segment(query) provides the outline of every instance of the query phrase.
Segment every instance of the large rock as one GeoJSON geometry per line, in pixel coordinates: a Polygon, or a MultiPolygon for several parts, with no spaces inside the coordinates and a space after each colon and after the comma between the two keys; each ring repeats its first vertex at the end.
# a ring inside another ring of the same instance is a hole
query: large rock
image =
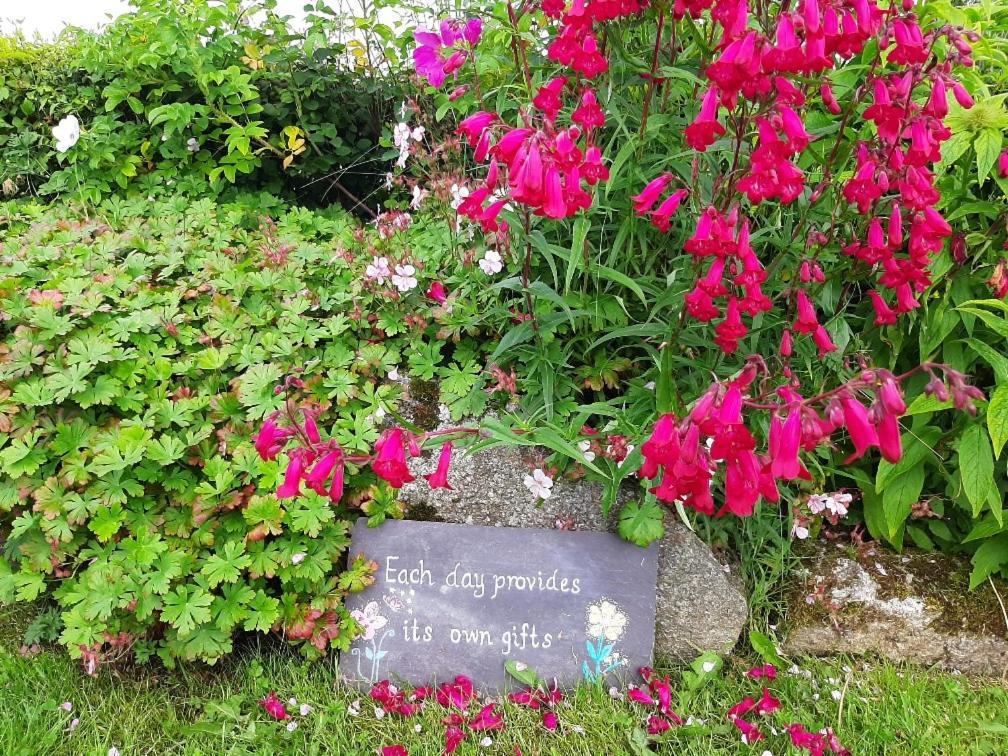
{"type": "MultiPolygon", "coordinates": [[[[969,592],[969,564],[958,558],[935,554],[897,554],[872,546],[857,549],[821,545],[809,559],[810,572],[795,596],[789,621],[790,631],[783,649],[790,654],[878,654],[890,659],[915,662],[980,675],[1003,676],[1008,670],[1008,620],[996,592],[989,583],[969,592]]],[[[1002,597],[1008,598],[1003,583],[998,589],[1002,597]]]]}
{"type": "MultiPolygon", "coordinates": [[[[420,475],[433,472],[437,455],[429,453],[412,461],[412,469],[418,480],[401,488],[400,499],[409,506],[406,517],[479,525],[613,531],[616,508],[608,519],[601,512],[602,486],[586,481],[556,480],[549,500],[537,502],[522,482],[541,449],[496,446],[471,454],[456,452],[448,479],[454,490],[430,489],[420,475]]],[[[656,655],[687,661],[704,651],[728,652],[736,643],[747,618],[747,603],[740,583],[700,540],[670,513],[666,517],[666,533],[660,544],[657,599],[656,655]]]]}

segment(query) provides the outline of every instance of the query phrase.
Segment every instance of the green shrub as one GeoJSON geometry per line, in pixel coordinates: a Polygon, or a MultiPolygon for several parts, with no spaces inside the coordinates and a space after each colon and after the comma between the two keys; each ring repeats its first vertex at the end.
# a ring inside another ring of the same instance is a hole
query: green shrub
{"type": "Polygon", "coordinates": [[[1008,124],[1008,9],[991,4],[958,8],[944,2],[924,5],[925,14],[942,22],[964,25],[982,34],[975,51],[977,66],[966,75],[976,104],[969,111],[956,107],[947,119],[952,137],[944,146],[939,167],[942,212],[958,231],[950,245],[933,264],[933,285],[924,306],[903,324],[869,331],[871,354],[887,356],[886,366],[898,372],[926,360],[940,360],[973,377],[989,398],[975,418],[951,410],[950,403],[937,403],[922,397],[911,403],[903,439],[907,455],[895,465],[864,466],[856,479],[864,494],[864,519],[871,534],[900,548],[907,539],[920,548],[972,552],[974,568],[970,583],[976,586],[990,575],[1008,567],[1008,531],[1003,508],[1008,491],[1003,450],[1008,431],[1008,313],[1004,300],[1008,259],[1005,252],[1008,211],[1008,179],[999,173],[998,162],[1008,124]]]}
{"type": "Polygon", "coordinates": [[[365,19],[358,24],[382,63],[361,63],[340,39],[357,19],[314,13],[305,32],[295,32],[271,10],[273,1],[212,3],[208,0],[140,0],[135,11],[120,16],[102,33],[65,36],[56,44],[35,45],[20,39],[5,39],[0,50],[0,145],[7,144],[3,178],[12,180],[7,189],[78,196],[93,204],[113,193],[133,188],[146,194],[180,190],[195,194],[215,193],[232,184],[286,193],[303,201],[334,201],[367,196],[379,185],[384,166],[378,139],[400,97],[393,47],[385,49],[379,32],[390,38],[386,28],[365,19]],[[82,122],[82,140],[64,155],[55,154],[50,128],[71,112],[82,122]]]}
{"type": "MultiPolygon", "coordinates": [[[[338,507],[317,495],[281,503],[274,494],[283,461],[262,462],[248,439],[282,400],[274,390],[290,374],[305,381],[304,399],[320,413],[320,426],[347,450],[367,451],[378,436],[382,414],[400,390],[384,376],[403,361],[445,373],[432,333],[442,323],[406,322],[403,314],[430,311],[423,293],[428,281],[397,299],[363,282],[362,270],[375,252],[399,259],[409,251],[440,268],[444,232],[435,226],[385,240],[357,228],[346,213],[287,210],[269,197],[251,197],[238,204],[216,206],[213,201],[113,202],[99,207],[101,220],[32,204],[0,205],[6,239],[2,246],[0,384],[0,601],[31,600],[51,592],[62,609],[61,640],[73,654],[91,661],[114,657],[132,648],[137,657],[216,659],[230,650],[235,632],[277,630],[312,652],[349,643],[353,626],[340,601],[346,592],[364,586],[370,566],[362,559],[343,569],[349,526],[364,512],[375,522],[401,513],[399,503],[366,472],[347,474],[348,495],[338,507]]],[[[472,345],[461,344],[453,352],[458,361],[472,345]]]]}

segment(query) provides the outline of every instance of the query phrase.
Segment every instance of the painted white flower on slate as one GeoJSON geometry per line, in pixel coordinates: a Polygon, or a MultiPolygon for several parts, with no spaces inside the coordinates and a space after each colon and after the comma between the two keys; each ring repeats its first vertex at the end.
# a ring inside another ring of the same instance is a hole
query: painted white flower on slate
{"type": "Polygon", "coordinates": [[[597,638],[605,637],[608,641],[615,642],[622,636],[627,624],[627,618],[617,605],[608,600],[604,599],[588,607],[588,626],[587,633],[590,637],[597,638]]]}
{"type": "Polygon", "coordinates": [[[382,616],[379,612],[379,606],[377,601],[372,601],[365,605],[364,610],[352,610],[351,615],[361,626],[363,631],[361,637],[364,641],[369,641],[373,639],[377,631],[385,627],[388,621],[386,617],[382,616]]]}
{"type": "Polygon", "coordinates": [[[58,152],[65,153],[77,143],[81,134],[80,124],[76,116],[71,114],[61,119],[57,126],[52,129],[53,136],[56,141],[56,148],[58,152]]]}

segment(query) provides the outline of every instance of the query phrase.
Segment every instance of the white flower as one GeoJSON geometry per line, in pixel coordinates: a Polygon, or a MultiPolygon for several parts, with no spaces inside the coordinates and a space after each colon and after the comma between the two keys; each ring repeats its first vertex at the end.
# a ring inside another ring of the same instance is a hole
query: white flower
{"type": "Polygon", "coordinates": [[[417,210],[429,193],[418,185],[414,185],[412,192],[412,197],[410,205],[412,210],[417,210]]]}
{"type": "Polygon", "coordinates": [[[292,732],[296,730],[298,726],[298,722],[291,720],[286,726],[287,732],[292,732]]]}
{"type": "Polygon", "coordinates": [[[297,702],[296,698],[292,697],[288,700],[288,704],[292,707],[296,707],[297,706],[297,702]]]}
{"type": "Polygon", "coordinates": [[[414,141],[421,142],[425,134],[425,128],[422,126],[416,126],[412,131],[410,135],[414,141]]]}
{"type": "Polygon", "coordinates": [[[421,724],[417,724],[415,725],[414,726],[414,730],[417,734],[418,733],[422,732],[423,728],[421,724]]]}
{"type": "Polygon", "coordinates": [[[492,745],[493,741],[489,736],[486,736],[479,741],[479,745],[484,748],[488,748],[492,745]]]}
{"type": "Polygon", "coordinates": [[[416,270],[413,265],[408,264],[404,265],[396,265],[395,272],[391,278],[393,283],[400,292],[405,293],[417,287],[418,281],[415,276],[416,270]]]}
{"type": "Polygon", "coordinates": [[[380,720],[384,717],[386,713],[385,709],[379,706],[375,706],[374,711],[375,717],[380,720]]]}
{"type": "Polygon", "coordinates": [[[399,374],[397,368],[393,368],[388,371],[387,376],[389,380],[393,381],[397,381],[399,378],[399,374]]]}
{"type": "Polygon", "coordinates": [[[80,719],[77,718],[72,719],[67,728],[68,734],[72,733],[76,730],[80,723],[80,719]]]}
{"type": "Polygon", "coordinates": [[[306,557],[306,553],[302,552],[298,552],[293,554],[291,558],[291,562],[293,565],[297,565],[301,563],[306,557]]]}
{"type": "Polygon", "coordinates": [[[73,705],[71,701],[66,701],[61,703],[58,708],[63,711],[68,713],[72,711],[73,705]]]}
{"type": "Polygon", "coordinates": [[[199,151],[200,145],[198,141],[195,137],[192,137],[187,140],[187,148],[189,152],[194,153],[199,151]]]}
{"type": "Polygon", "coordinates": [[[551,490],[554,480],[541,469],[536,468],[531,475],[527,474],[524,477],[523,483],[533,496],[540,499],[548,499],[551,494],[551,490]]]}
{"type": "Polygon", "coordinates": [[[621,637],[626,627],[627,617],[616,604],[604,599],[596,604],[590,605],[588,611],[588,626],[587,633],[590,637],[599,638],[604,637],[610,641],[616,641],[621,637]]]}
{"type": "Polygon", "coordinates": [[[480,259],[478,263],[480,267],[486,275],[493,275],[499,273],[503,268],[503,261],[500,253],[492,249],[488,249],[485,253],[484,257],[480,259]]]}
{"type": "Polygon", "coordinates": [[[374,257],[372,263],[367,266],[365,273],[367,277],[382,283],[391,276],[391,271],[387,257],[374,257]]]}
{"type": "Polygon", "coordinates": [[[796,523],[793,528],[793,536],[801,540],[804,540],[808,538],[810,534],[808,528],[804,526],[800,525],[796,523]]]}
{"type": "Polygon", "coordinates": [[[360,700],[358,699],[350,703],[347,708],[348,715],[355,717],[360,715],[360,700]]]}
{"type": "Polygon", "coordinates": [[[120,750],[115,746],[111,746],[107,752],[107,756],[120,756],[120,750]]]}
{"type": "Polygon", "coordinates": [[[450,188],[451,200],[450,204],[453,209],[457,210],[460,206],[470,194],[470,190],[465,186],[457,184],[453,184],[450,188]]]}
{"type": "Polygon", "coordinates": [[[299,712],[302,717],[306,716],[311,713],[312,709],[310,705],[305,703],[300,706],[299,712]]]}
{"type": "Polygon", "coordinates": [[[395,176],[392,172],[387,172],[385,178],[385,189],[392,189],[395,176]]]}
{"type": "Polygon", "coordinates": [[[373,414],[374,419],[379,422],[383,420],[386,416],[386,412],[383,407],[378,407],[373,414]]]}
{"type": "Polygon", "coordinates": [[[843,696],[840,690],[831,690],[831,697],[836,701],[840,701],[843,696]]]}
{"type": "Polygon", "coordinates": [[[386,626],[388,620],[379,613],[379,606],[377,601],[371,601],[365,606],[363,611],[354,609],[350,614],[361,626],[363,631],[361,636],[365,641],[369,641],[373,639],[376,632],[386,626]]]}
{"type": "Polygon", "coordinates": [[[76,116],[71,114],[61,119],[57,126],[52,129],[53,136],[56,141],[56,148],[59,153],[65,153],[77,143],[81,135],[80,124],[76,116]]]}
{"type": "Polygon", "coordinates": [[[393,129],[393,143],[396,148],[401,150],[403,143],[407,145],[411,135],[411,128],[404,122],[399,122],[393,129]]]}
{"type": "Polygon", "coordinates": [[[592,462],[596,457],[595,453],[590,450],[591,442],[587,440],[579,441],[578,447],[587,462],[592,462]]]}
{"type": "Polygon", "coordinates": [[[713,661],[708,660],[703,663],[701,667],[704,673],[709,673],[715,669],[716,663],[713,661]]]}

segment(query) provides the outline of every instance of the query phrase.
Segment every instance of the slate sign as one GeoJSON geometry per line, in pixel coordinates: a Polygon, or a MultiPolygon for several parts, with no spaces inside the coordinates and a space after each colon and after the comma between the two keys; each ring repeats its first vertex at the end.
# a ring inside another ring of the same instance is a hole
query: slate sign
{"type": "Polygon", "coordinates": [[[654,638],[657,544],[644,549],[606,533],[475,526],[394,520],[370,529],[362,518],[353,529],[350,558],[362,552],[378,564],[374,585],[347,598],[347,607],[365,630],[339,662],[345,680],[363,686],[385,679],[417,685],[449,680],[459,673],[469,676],[481,691],[520,687],[505,671],[504,663],[510,659],[528,665],[546,680],[556,678],[562,686],[603,677],[614,680],[633,675],[640,666],[650,664],[654,638]]]}

